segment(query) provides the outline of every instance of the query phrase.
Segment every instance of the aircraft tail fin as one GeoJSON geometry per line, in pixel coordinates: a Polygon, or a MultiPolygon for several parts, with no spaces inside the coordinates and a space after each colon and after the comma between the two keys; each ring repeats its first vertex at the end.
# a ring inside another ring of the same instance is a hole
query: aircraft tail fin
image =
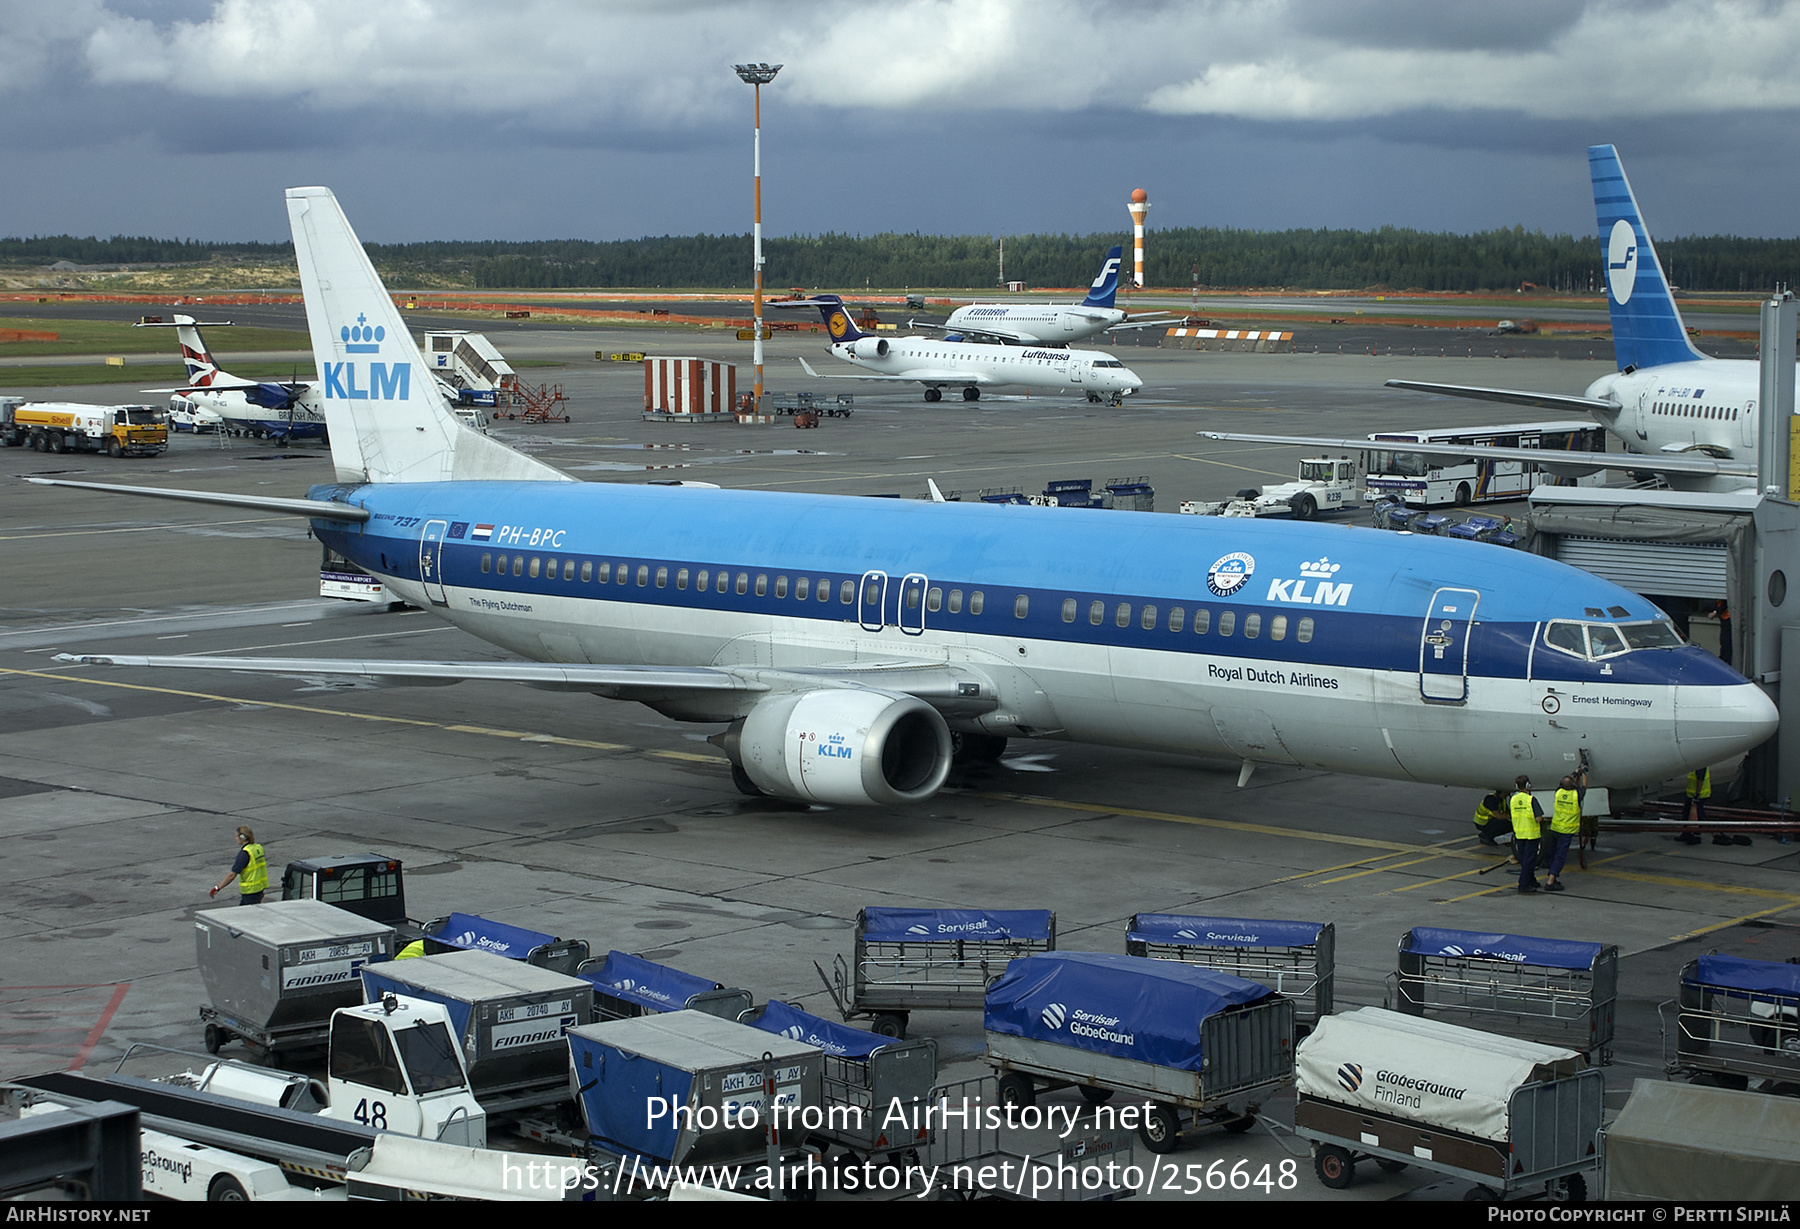
{"type": "Polygon", "coordinates": [[[1110,309],[1114,307],[1119,278],[1119,270],[1122,259],[1122,246],[1114,246],[1108,252],[1104,260],[1099,274],[1093,282],[1087,295],[1082,302],[1084,306],[1110,309]]]}
{"type": "Polygon", "coordinates": [[[834,342],[850,342],[866,335],[855,325],[838,295],[814,295],[811,301],[820,308],[827,331],[834,342]]]}
{"type": "Polygon", "coordinates": [[[194,317],[178,314],[173,317],[177,328],[178,340],[187,371],[188,385],[204,387],[215,383],[222,374],[208,349],[194,317]]]}
{"type": "Polygon", "coordinates": [[[465,426],[450,410],[405,323],[330,190],[322,187],[289,188],[286,197],[321,395],[339,482],[422,482],[460,480],[569,481],[568,475],[465,426]]]}
{"type": "Polygon", "coordinates": [[[1700,360],[1706,357],[1692,345],[1614,146],[1604,145],[1589,147],[1590,169],[1614,340],[1616,360],[1621,370],[1700,360]]]}

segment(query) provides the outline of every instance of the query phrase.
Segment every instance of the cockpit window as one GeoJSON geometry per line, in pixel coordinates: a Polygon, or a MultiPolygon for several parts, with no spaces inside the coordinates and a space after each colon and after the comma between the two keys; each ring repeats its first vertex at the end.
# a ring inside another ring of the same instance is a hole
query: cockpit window
{"type": "Polygon", "coordinates": [[[1543,641],[1551,647],[1575,656],[1598,660],[1637,650],[1680,647],[1684,642],[1671,623],[1665,620],[1620,625],[1601,623],[1579,623],[1571,621],[1555,621],[1547,624],[1543,641]]]}

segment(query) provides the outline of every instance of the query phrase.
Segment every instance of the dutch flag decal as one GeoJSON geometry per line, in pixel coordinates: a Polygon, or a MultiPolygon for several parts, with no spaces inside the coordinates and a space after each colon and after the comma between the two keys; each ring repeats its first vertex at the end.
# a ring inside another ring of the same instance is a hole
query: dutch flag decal
{"type": "Polygon", "coordinates": [[[477,524],[473,530],[471,536],[474,540],[485,541],[490,539],[493,531],[493,524],[477,524]]]}

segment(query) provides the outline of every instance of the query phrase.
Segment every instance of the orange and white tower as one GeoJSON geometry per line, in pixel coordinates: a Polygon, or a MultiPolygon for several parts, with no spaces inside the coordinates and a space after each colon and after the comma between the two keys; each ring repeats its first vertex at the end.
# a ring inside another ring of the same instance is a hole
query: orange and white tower
{"type": "Polygon", "coordinates": [[[1134,227],[1135,285],[1141,289],[1144,285],[1144,233],[1146,216],[1150,207],[1145,190],[1140,188],[1132,191],[1128,208],[1134,227]]]}

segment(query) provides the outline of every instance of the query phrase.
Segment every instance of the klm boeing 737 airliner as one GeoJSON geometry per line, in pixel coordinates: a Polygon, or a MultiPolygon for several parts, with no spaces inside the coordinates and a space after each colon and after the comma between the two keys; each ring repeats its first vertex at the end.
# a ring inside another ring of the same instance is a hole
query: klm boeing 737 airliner
{"type": "Polygon", "coordinates": [[[524,659],[511,663],[90,656],[69,660],[116,665],[362,676],[403,681],[507,680],[640,702],[676,719],[717,724],[739,788],[813,803],[886,806],[928,800],[944,782],[956,743],[991,755],[1011,736],[1064,739],[1237,759],[1246,774],[1262,762],[1480,788],[1523,772],[1550,780],[1587,758],[1594,786],[1634,787],[1744,752],[1774,732],[1777,713],[1762,692],[1706,651],[1683,644],[1669,620],[1643,597],[1552,560],[1484,545],[1271,521],[583,483],[465,427],[453,417],[331,192],[299,187],[287,199],[338,481],[293,500],[59,482],[308,516],[316,535],[410,601],[524,659]]]}

